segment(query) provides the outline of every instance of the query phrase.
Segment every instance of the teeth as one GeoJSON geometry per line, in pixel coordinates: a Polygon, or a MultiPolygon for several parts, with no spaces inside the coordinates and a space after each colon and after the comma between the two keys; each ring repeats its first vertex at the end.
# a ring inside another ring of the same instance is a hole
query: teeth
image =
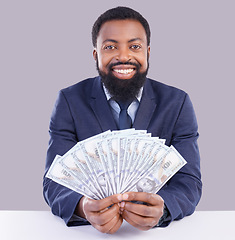
{"type": "Polygon", "coordinates": [[[134,71],[134,69],[114,69],[115,72],[123,74],[128,74],[134,71]]]}

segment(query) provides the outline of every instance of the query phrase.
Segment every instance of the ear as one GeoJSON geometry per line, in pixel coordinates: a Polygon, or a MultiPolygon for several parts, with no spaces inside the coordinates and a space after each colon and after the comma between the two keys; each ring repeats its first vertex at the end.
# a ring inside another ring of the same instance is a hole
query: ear
{"type": "Polygon", "coordinates": [[[97,59],[97,50],[95,48],[93,51],[93,57],[96,62],[97,59]]]}
{"type": "Polygon", "coordinates": [[[150,55],[150,46],[148,46],[147,51],[148,58],[150,55]]]}

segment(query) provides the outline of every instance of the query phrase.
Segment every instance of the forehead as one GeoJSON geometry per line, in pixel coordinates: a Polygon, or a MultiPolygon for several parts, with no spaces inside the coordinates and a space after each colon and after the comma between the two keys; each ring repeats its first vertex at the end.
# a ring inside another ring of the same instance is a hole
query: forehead
{"type": "Polygon", "coordinates": [[[100,42],[106,41],[107,39],[111,39],[119,42],[124,41],[128,41],[132,39],[139,39],[142,41],[147,43],[147,38],[145,30],[141,23],[139,21],[135,20],[127,19],[129,20],[114,20],[105,22],[101,27],[97,40],[97,43],[100,42]]]}

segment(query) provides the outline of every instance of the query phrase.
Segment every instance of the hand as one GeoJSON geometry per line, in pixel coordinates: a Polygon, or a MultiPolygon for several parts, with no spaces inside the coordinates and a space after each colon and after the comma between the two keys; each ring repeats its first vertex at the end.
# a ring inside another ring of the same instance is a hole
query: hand
{"type": "Polygon", "coordinates": [[[148,230],[158,224],[159,220],[163,214],[164,205],[164,201],[159,195],[150,193],[142,192],[129,192],[123,194],[123,202],[120,203],[120,209],[122,213],[123,218],[130,224],[135,227],[141,230],[148,230]],[[147,205],[140,204],[136,204],[129,201],[141,201],[146,203],[147,205]]]}
{"type": "Polygon", "coordinates": [[[77,214],[82,217],[86,218],[91,224],[94,227],[101,232],[105,233],[109,233],[111,234],[116,232],[120,227],[123,221],[123,219],[121,215],[120,215],[118,203],[122,201],[122,195],[120,194],[116,194],[100,200],[93,200],[83,196],[79,203],[75,212],[77,214]]]}

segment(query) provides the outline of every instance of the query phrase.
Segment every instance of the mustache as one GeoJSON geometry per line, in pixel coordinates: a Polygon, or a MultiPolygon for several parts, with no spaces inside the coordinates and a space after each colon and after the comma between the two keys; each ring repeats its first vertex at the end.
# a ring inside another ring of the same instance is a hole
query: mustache
{"type": "Polygon", "coordinates": [[[111,69],[115,66],[122,65],[130,65],[135,66],[137,70],[141,67],[141,65],[136,63],[130,62],[124,62],[118,61],[120,62],[112,63],[109,65],[109,70],[113,70],[111,69]]]}

